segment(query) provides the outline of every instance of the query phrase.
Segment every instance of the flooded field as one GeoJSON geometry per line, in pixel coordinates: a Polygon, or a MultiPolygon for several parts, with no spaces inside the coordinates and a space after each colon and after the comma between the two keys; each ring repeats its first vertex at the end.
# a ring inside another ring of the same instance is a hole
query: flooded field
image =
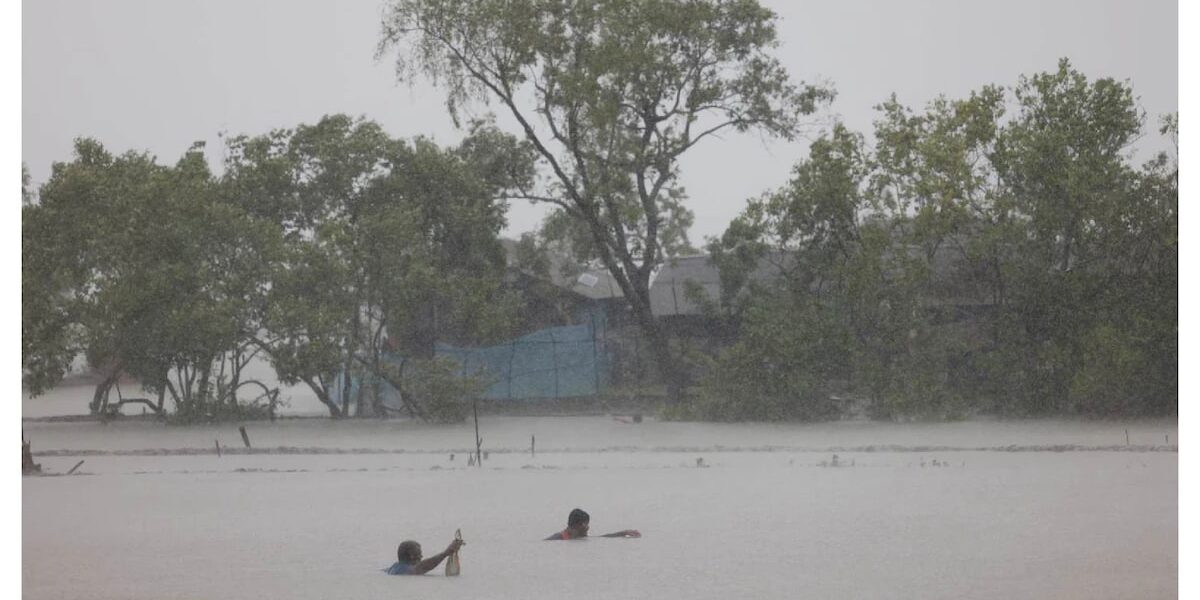
{"type": "Polygon", "coordinates": [[[606,417],[489,418],[480,423],[488,458],[481,469],[465,465],[474,432],[470,425],[435,426],[406,422],[343,422],[292,420],[246,425],[254,449],[245,449],[235,425],[181,428],[149,423],[24,423],[45,471],[62,474],[83,459],[77,475],[23,479],[23,581],[25,598],[705,598],[1173,598],[1178,578],[1178,460],[1175,422],[974,422],[943,424],[885,424],[850,422],[816,425],[620,423],[606,417]],[[458,527],[467,539],[460,578],[384,576],[401,539],[416,538],[430,555],[447,544],[458,527]],[[636,527],[645,537],[561,543],[539,541],[564,526],[567,512],[577,506],[591,512],[593,533],[636,527]]]}

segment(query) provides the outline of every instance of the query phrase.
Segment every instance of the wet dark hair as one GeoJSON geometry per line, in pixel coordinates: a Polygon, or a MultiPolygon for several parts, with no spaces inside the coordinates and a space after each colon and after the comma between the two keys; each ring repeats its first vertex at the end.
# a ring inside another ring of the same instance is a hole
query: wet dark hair
{"type": "Polygon", "coordinates": [[[416,541],[408,540],[403,542],[398,546],[397,553],[397,558],[398,562],[406,564],[412,564],[416,562],[419,555],[420,546],[416,541]]]}
{"type": "Polygon", "coordinates": [[[570,513],[568,517],[568,527],[572,527],[584,523],[590,522],[590,515],[581,509],[575,508],[570,513]]]}

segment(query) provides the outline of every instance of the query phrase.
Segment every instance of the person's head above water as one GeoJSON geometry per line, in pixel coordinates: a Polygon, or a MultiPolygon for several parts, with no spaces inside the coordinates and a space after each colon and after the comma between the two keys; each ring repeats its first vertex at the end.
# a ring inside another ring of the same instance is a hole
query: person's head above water
{"type": "Polygon", "coordinates": [[[397,558],[398,562],[406,564],[414,564],[419,563],[422,559],[422,550],[419,542],[408,540],[403,542],[398,546],[397,553],[397,558]]]}
{"type": "Polygon", "coordinates": [[[575,508],[569,514],[568,519],[567,528],[571,533],[572,537],[583,537],[587,536],[588,531],[590,524],[590,515],[581,509],[575,508]]]}
{"type": "MultiPolygon", "coordinates": [[[[590,515],[581,509],[575,508],[568,514],[568,521],[566,529],[555,533],[545,539],[544,541],[581,539],[589,537],[590,521],[590,515]]],[[[624,537],[642,537],[639,531],[631,529],[626,529],[598,536],[607,538],[624,537]]]]}

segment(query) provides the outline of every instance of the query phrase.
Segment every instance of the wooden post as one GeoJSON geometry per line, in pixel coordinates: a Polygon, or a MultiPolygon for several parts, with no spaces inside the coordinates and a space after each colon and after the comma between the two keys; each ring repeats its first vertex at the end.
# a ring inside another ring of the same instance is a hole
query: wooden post
{"type": "Polygon", "coordinates": [[[482,453],[481,451],[482,439],[479,435],[478,413],[477,408],[478,402],[478,398],[475,398],[473,402],[474,422],[475,426],[476,448],[476,465],[480,467],[482,466],[482,453]]]}
{"type": "Polygon", "coordinates": [[[249,449],[251,445],[248,435],[244,426],[239,426],[239,431],[244,442],[245,447],[249,449]]]}
{"type": "Polygon", "coordinates": [[[23,474],[28,474],[41,471],[41,465],[33,462],[31,450],[31,441],[25,441],[23,431],[22,434],[23,438],[22,451],[22,468],[23,474]]]}
{"type": "Polygon", "coordinates": [[[1127,427],[1125,430],[1126,444],[1127,446],[1130,445],[1129,434],[1127,427]]]}
{"type": "Polygon", "coordinates": [[[220,459],[221,455],[221,448],[219,442],[219,440],[214,440],[217,455],[220,459]]]}
{"type": "Polygon", "coordinates": [[[531,434],[531,457],[535,457],[535,436],[531,434]]]}

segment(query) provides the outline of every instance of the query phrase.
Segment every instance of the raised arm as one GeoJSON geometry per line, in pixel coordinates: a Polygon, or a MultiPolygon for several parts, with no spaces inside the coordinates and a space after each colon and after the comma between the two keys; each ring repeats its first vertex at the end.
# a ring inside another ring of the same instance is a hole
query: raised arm
{"type": "Polygon", "coordinates": [[[628,529],[599,536],[599,537],[612,538],[640,538],[641,534],[638,530],[628,529]]]}
{"type": "Polygon", "coordinates": [[[413,567],[413,572],[418,575],[426,573],[434,569],[446,558],[458,550],[463,543],[461,539],[452,541],[448,547],[443,551],[422,560],[413,567]]]}

